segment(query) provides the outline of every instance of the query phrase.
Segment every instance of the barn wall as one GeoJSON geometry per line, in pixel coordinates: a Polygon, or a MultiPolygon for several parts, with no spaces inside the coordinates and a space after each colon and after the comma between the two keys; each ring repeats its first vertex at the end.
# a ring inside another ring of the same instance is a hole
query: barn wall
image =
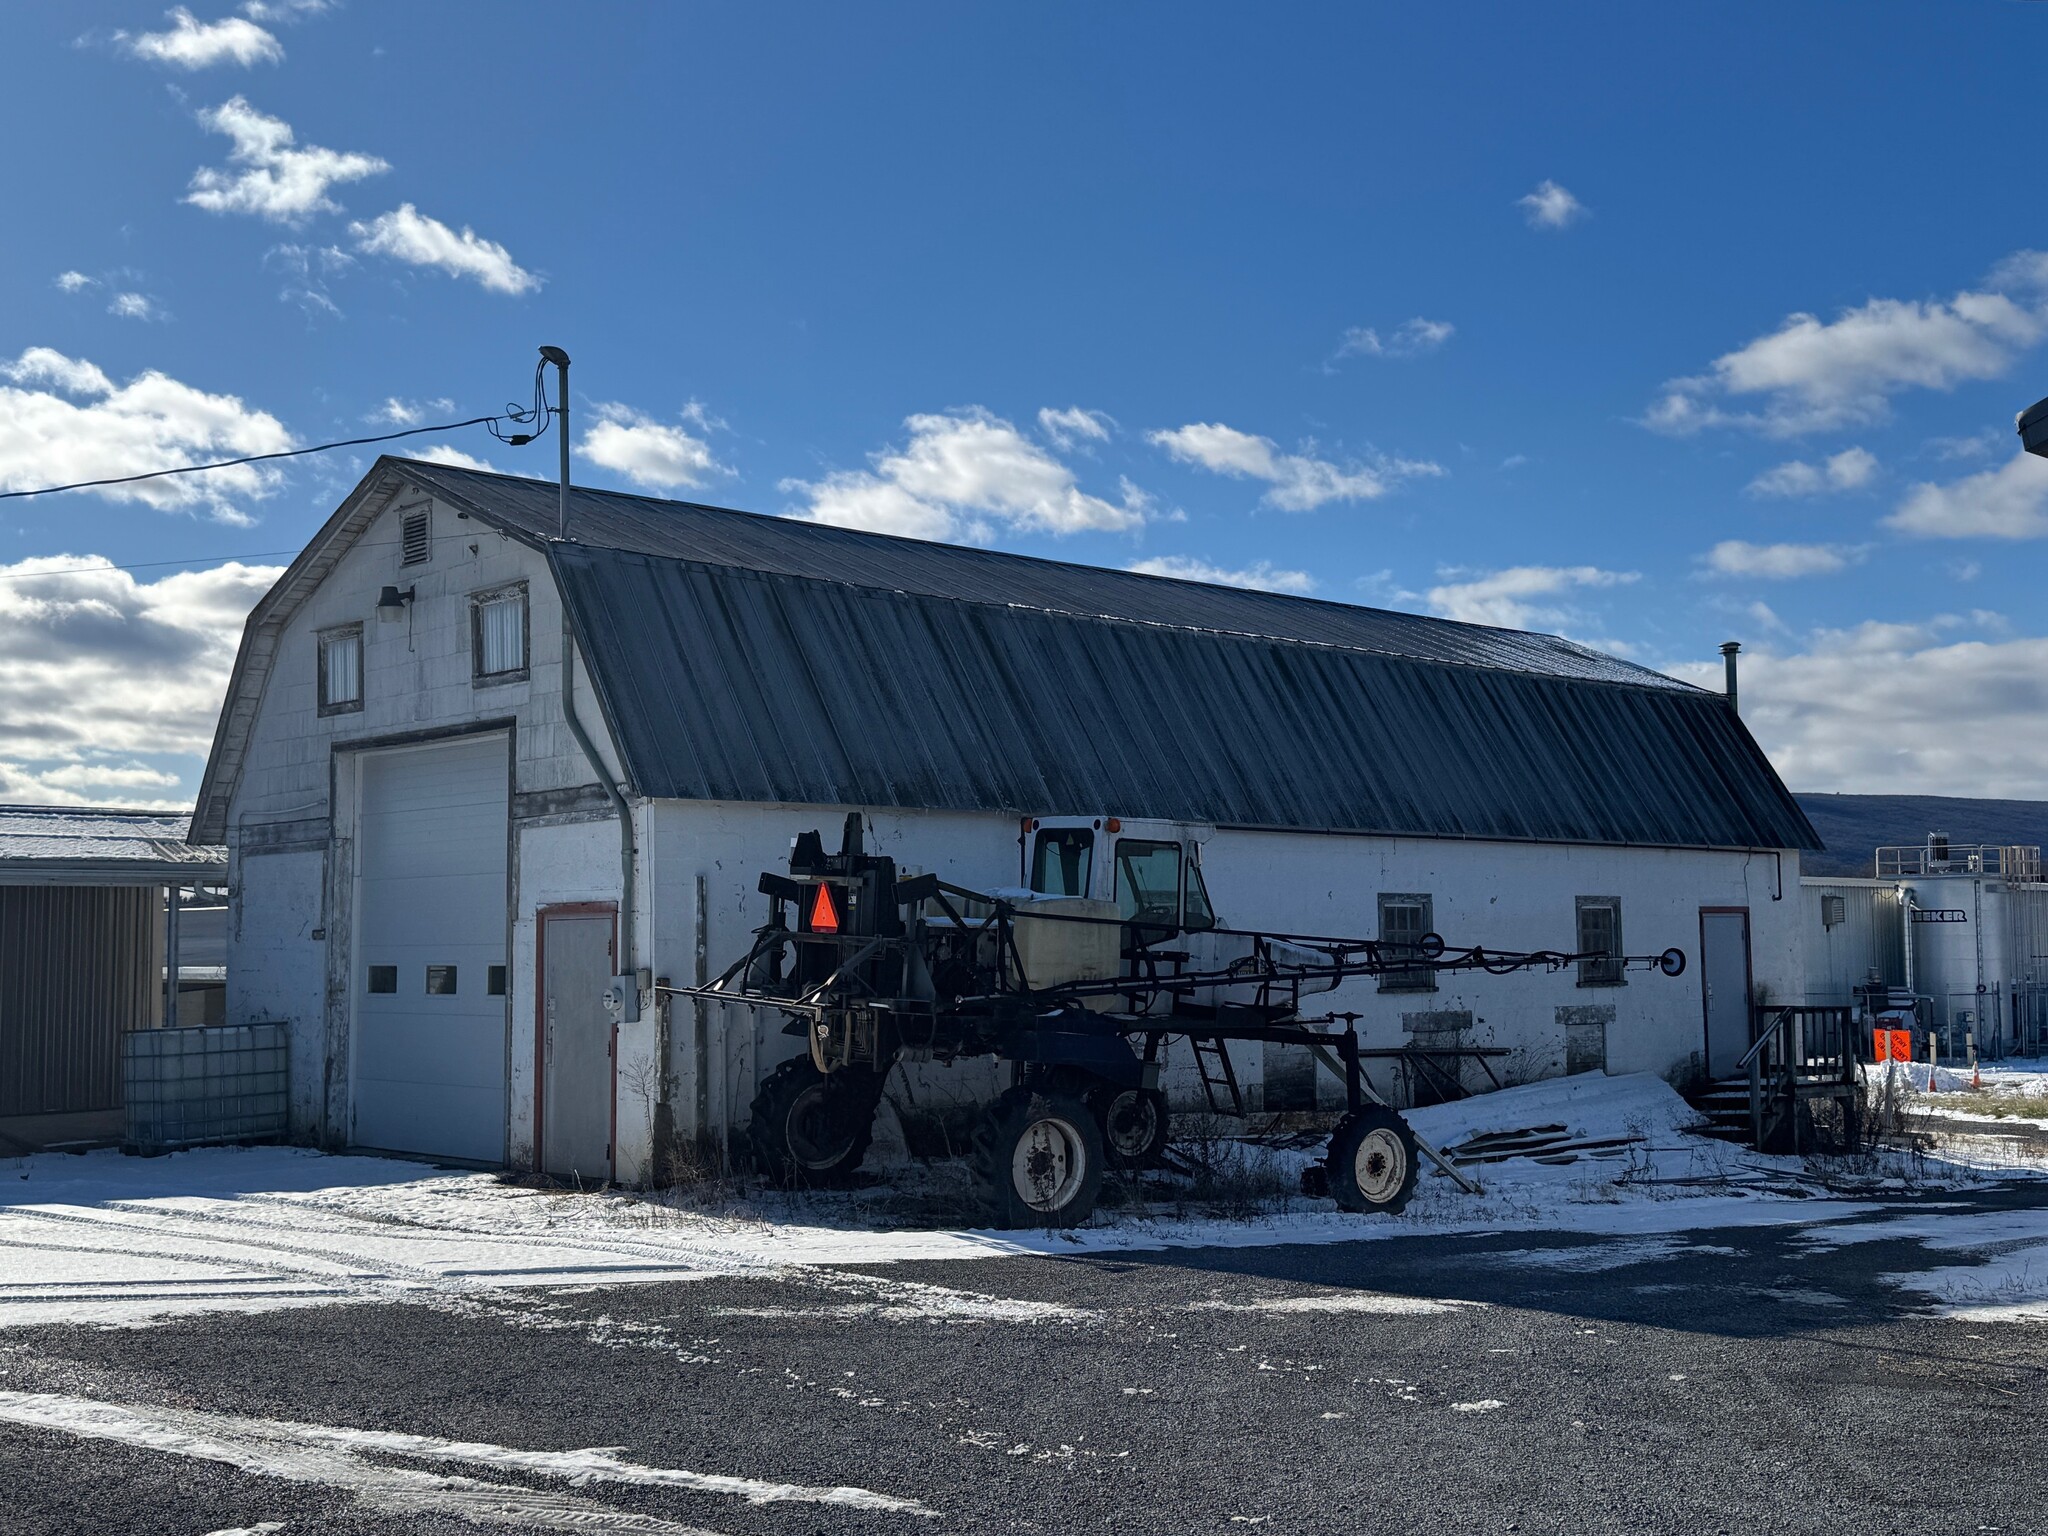
{"type": "MultiPolygon", "coordinates": [[[[1557,1075],[1571,1066],[1665,1073],[1682,1072],[1702,1046],[1704,1026],[1698,964],[1700,908],[1711,905],[1749,908],[1754,977],[1760,996],[1797,999],[1804,990],[1797,855],[1784,855],[1782,900],[1777,855],[1204,830],[1204,875],[1225,924],[1372,938],[1379,892],[1429,892],[1438,929],[1452,944],[1522,949],[1576,947],[1576,895],[1618,896],[1627,951],[1647,955],[1676,945],[1690,961],[1683,978],[1631,971],[1624,987],[1579,986],[1575,972],[1443,976],[1435,993],[1382,993],[1372,983],[1352,984],[1315,1001],[1318,1009],[1358,1012],[1367,1045],[1462,1042],[1513,1049],[1507,1069],[1525,1078],[1557,1075]]],[[[743,953],[768,906],[754,886],[762,869],[782,869],[794,834],[817,827],[835,847],[844,807],[776,807],[665,801],[651,805],[643,872],[653,896],[652,966],[679,981],[694,974],[696,875],[706,875],[708,970],[713,976],[743,953]]],[[[1018,825],[1010,816],[872,811],[870,848],[973,888],[1020,883],[1018,825]]],[[[798,1047],[773,1021],[736,1008],[708,1008],[711,1125],[740,1125],[761,1076],[798,1047]]],[[[695,1101],[691,1006],[680,1002],[673,1011],[671,1064],[680,1120],[686,1120],[695,1101]]],[[[912,1094],[977,1098],[994,1082],[985,1064],[954,1071],[919,1069],[912,1094]]],[[[1169,1059],[1168,1090],[1185,1103],[1200,1093],[1184,1048],[1169,1059]]],[[[1247,1049],[1233,1055],[1254,1104],[1260,1103],[1268,1063],[1247,1049]]],[[[1327,1104],[1342,1092],[1325,1073],[1314,1091],[1327,1104]]],[[[1391,1091],[1393,1075],[1381,1069],[1375,1081],[1391,1091]]]]}
{"type": "Polygon", "coordinates": [[[231,903],[228,928],[227,1019],[233,1023],[281,1022],[287,1025],[292,1057],[290,1123],[294,1135],[318,1138],[322,1128],[324,1064],[325,882],[326,854],[322,848],[241,853],[231,863],[231,903]]]}
{"type": "MultiPolygon", "coordinates": [[[[542,555],[418,495],[400,495],[285,624],[228,814],[230,881],[228,1022],[285,1019],[293,1024],[293,1131],[317,1139],[348,1123],[346,1063],[353,878],[354,747],[400,742],[407,737],[510,725],[514,746],[511,856],[517,869],[531,828],[549,829],[601,806],[592,770],[566,726],[561,706],[561,606],[542,555]],[[518,581],[527,583],[530,661],[527,680],[478,686],[472,680],[469,594],[518,581]],[[354,621],[364,625],[363,709],[322,716],[317,706],[317,635],[354,621]],[[431,557],[424,565],[399,565],[401,518],[424,504],[431,509],[431,557]],[[380,622],[374,606],[384,584],[417,588],[406,620],[380,622]]],[[[524,962],[508,954],[509,1140],[515,1153],[531,1149],[532,911],[536,901],[568,900],[571,889],[617,899],[617,822],[607,816],[567,838],[597,849],[591,873],[562,878],[559,836],[539,838],[535,882],[515,907],[514,944],[524,942],[524,962]]],[[[579,657],[577,710],[600,751],[610,757],[601,713],[579,657]]]]}

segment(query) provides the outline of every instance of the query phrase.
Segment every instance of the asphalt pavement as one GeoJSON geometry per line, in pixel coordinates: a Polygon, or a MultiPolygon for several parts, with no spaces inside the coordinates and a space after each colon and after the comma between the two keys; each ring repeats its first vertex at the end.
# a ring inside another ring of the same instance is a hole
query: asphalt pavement
{"type": "MultiPolygon", "coordinates": [[[[1959,1262],[1906,1239],[1820,1246],[1791,1228],[1742,1227],[1638,1239],[1518,1233],[1120,1255],[935,1262],[447,1301],[214,1314],[134,1329],[49,1327],[0,1333],[0,1532],[181,1536],[220,1532],[917,1532],[1320,1533],[2037,1532],[2048,1528],[2048,1325],[1939,1319],[1884,1275],[1959,1262]]],[[[2039,1185],[1944,1197],[1952,1208],[2048,1204],[2039,1185]]]]}

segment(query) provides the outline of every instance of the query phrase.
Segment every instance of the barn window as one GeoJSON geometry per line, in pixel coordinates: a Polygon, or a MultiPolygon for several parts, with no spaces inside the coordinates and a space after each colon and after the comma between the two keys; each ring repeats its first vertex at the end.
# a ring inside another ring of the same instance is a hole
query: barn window
{"type": "Polygon", "coordinates": [[[370,965],[367,969],[367,991],[373,994],[395,994],[397,990],[397,967],[393,965],[370,965]]]}
{"type": "MultiPolygon", "coordinates": [[[[1433,931],[1433,897],[1425,893],[1380,893],[1379,898],[1379,940],[1383,953],[1391,963],[1420,958],[1422,938],[1433,931]]],[[[1380,982],[1380,991],[1435,991],[1437,986],[1435,970],[1427,965],[1397,967],[1383,973],[1380,982]]]]}
{"type": "Polygon", "coordinates": [[[473,678],[479,684],[524,680],[528,675],[529,662],[526,588],[523,583],[471,595],[473,678]]]}
{"type": "Polygon", "coordinates": [[[318,712],[322,715],[359,711],[362,707],[362,625],[358,623],[319,632],[317,639],[318,675],[318,712]]]}
{"type": "Polygon", "coordinates": [[[427,563],[431,552],[431,518],[429,509],[422,508],[403,513],[401,524],[401,566],[409,566],[427,563]]]}
{"type": "Polygon", "coordinates": [[[1614,986],[1624,984],[1620,906],[1618,897],[1582,896],[1577,898],[1577,948],[1580,953],[1601,956],[1579,961],[1578,984],[1582,986],[1614,986]]]}

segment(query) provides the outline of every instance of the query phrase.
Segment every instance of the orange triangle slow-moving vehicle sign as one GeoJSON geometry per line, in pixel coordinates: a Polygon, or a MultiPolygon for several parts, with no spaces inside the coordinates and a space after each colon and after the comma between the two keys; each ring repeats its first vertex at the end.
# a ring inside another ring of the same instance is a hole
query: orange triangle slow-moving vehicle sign
{"type": "Polygon", "coordinates": [[[831,893],[831,885],[821,883],[817,887],[810,919],[810,931],[821,933],[839,933],[841,926],[840,915],[831,893]]]}

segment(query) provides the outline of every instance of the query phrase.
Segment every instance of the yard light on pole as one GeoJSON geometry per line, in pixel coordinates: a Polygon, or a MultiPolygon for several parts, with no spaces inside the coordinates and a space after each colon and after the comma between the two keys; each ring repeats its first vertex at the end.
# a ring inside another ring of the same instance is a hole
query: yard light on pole
{"type": "Polygon", "coordinates": [[[2048,399],[2043,399],[2019,414],[2016,420],[2016,426],[2026,453],[2048,458],[2048,399]]]}

